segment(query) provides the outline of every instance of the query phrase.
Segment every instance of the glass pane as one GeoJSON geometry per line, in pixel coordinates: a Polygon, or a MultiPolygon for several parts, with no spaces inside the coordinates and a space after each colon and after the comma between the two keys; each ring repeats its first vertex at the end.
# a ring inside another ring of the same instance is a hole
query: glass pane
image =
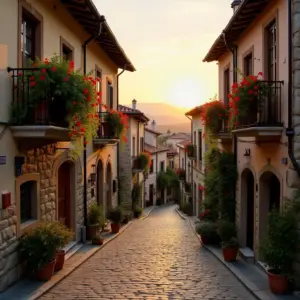
{"type": "Polygon", "coordinates": [[[26,39],[26,51],[30,57],[32,54],[32,43],[31,39],[27,38],[26,39]]]}

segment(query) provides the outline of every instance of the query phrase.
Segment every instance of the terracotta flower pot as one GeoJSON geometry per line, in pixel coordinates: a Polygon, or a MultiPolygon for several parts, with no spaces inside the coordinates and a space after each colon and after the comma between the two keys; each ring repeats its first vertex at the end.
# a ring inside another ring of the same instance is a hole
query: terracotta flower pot
{"type": "Polygon", "coordinates": [[[42,268],[36,271],[35,274],[36,279],[43,281],[47,281],[50,280],[54,272],[56,262],[55,258],[54,260],[50,262],[45,264],[42,268]]]}
{"type": "Polygon", "coordinates": [[[93,236],[94,237],[99,233],[100,227],[99,225],[88,225],[87,228],[87,238],[88,240],[92,240],[93,236]]]}
{"type": "Polygon", "coordinates": [[[225,261],[236,261],[238,250],[237,248],[224,248],[222,249],[223,253],[223,257],[225,261]]]}
{"type": "Polygon", "coordinates": [[[55,267],[55,271],[58,271],[62,269],[65,261],[65,251],[63,250],[58,250],[56,253],[56,260],[55,267]]]}
{"type": "Polygon", "coordinates": [[[278,274],[275,273],[279,273],[274,270],[268,270],[267,274],[268,274],[269,283],[270,289],[274,294],[284,294],[288,291],[289,285],[288,278],[285,276],[278,274]]]}
{"type": "Polygon", "coordinates": [[[118,223],[111,223],[111,232],[114,233],[118,233],[120,229],[120,224],[118,223]]]}
{"type": "Polygon", "coordinates": [[[96,238],[92,240],[92,244],[95,245],[102,245],[104,241],[104,239],[102,238],[96,238]]]}
{"type": "Polygon", "coordinates": [[[207,245],[211,243],[210,242],[209,238],[208,238],[204,236],[200,236],[201,238],[201,242],[203,245],[207,245]]]}

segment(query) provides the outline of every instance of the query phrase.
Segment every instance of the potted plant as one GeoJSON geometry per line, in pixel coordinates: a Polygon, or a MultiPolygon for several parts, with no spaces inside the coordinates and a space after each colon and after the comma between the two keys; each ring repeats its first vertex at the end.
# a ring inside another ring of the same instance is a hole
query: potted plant
{"type": "Polygon", "coordinates": [[[291,206],[285,206],[281,212],[275,209],[272,210],[268,218],[268,231],[267,235],[259,247],[264,261],[268,266],[269,268],[267,272],[268,276],[269,284],[271,291],[276,294],[283,294],[287,292],[289,287],[289,277],[292,277],[293,271],[293,264],[296,258],[298,251],[299,240],[297,230],[297,225],[296,210],[291,206]]]}
{"type": "Polygon", "coordinates": [[[103,217],[102,211],[99,205],[95,202],[90,205],[88,215],[87,235],[87,239],[90,240],[95,236],[97,235],[97,234],[100,230],[100,226],[102,215],[103,217]]]}
{"type": "Polygon", "coordinates": [[[111,229],[112,233],[118,233],[120,229],[120,224],[123,219],[123,212],[121,208],[120,207],[116,207],[109,210],[107,218],[111,221],[111,229]]]}
{"type": "Polygon", "coordinates": [[[145,170],[149,169],[151,165],[151,161],[150,154],[149,154],[146,152],[142,152],[142,154],[141,152],[137,158],[137,164],[140,169],[145,170]]]}
{"type": "Polygon", "coordinates": [[[104,242],[104,240],[100,233],[98,232],[92,239],[92,244],[95,245],[102,245],[104,242]]]}
{"type": "Polygon", "coordinates": [[[62,269],[64,265],[65,259],[65,250],[62,248],[64,247],[72,240],[73,236],[73,234],[70,229],[67,228],[63,223],[56,221],[52,223],[53,231],[56,235],[58,239],[58,248],[56,251],[56,256],[55,271],[58,271],[62,269]]]}
{"type": "Polygon", "coordinates": [[[202,244],[206,245],[210,244],[214,244],[216,243],[218,239],[217,228],[216,224],[212,222],[206,221],[207,222],[202,222],[196,225],[196,232],[200,235],[202,244]]]}
{"type": "Polygon", "coordinates": [[[221,239],[221,243],[223,252],[223,256],[225,261],[236,261],[236,259],[238,251],[238,244],[236,236],[237,236],[236,227],[234,223],[224,220],[222,220],[219,224],[218,229],[218,233],[221,239]]]}
{"type": "Polygon", "coordinates": [[[189,158],[197,157],[196,156],[196,149],[194,145],[192,144],[190,144],[186,146],[186,151],[189,158]]]}
{"type": "Polygon", "coordinates": [[[122,113],[118,111],[114,110],[110,110],[112,111],[107,112],[104,123],[103,122],[104,135],[108,137],[119,138],[120,138],[121,135],[125,127],[124,117],[122,113]]]}
{"type": "Polygon", "coordinates": [[[143,209],[139,206],[135,206],[134,209],[134,216],[135,218],[139,218],[141,215],[143,211],[143,209]]]}
{"type": "Polygon", "coordinates": [[[57,236],[52,222],[41,222],[37,227],[30,231],[24,234],[24,236],[20,239],[19,250],[21,259],[25,262],[26,267],[28,271],[32,274],[39,280],[47,281],[51,278],[54,272],[55,265],[56,261],[56,252],[59,247],[61,241],[59,237],[57,236]]]}
{"type": "Polygon", "coordinates": [[[179,180],[185,180],[185,175],[186,177],[185,170],[183,169],[177,169],[176,172],[178,176],[179,180]]]}

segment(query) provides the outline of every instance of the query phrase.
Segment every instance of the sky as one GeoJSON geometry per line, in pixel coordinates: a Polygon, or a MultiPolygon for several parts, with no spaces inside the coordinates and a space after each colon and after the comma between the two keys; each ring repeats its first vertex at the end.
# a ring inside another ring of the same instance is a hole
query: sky
{"type": "Polygon", "coordinates": [[[186,108],[191,108],[205,102],[217,94],[218,88],[217,66],[216,62],[204,63],[202,61],[209,49],[226,25],[232,15],[231,0],[93,0],[99,12],[105,16],[108,23],[125,52],[136,68],[136,72],[125,72],[120,78],[120,103],[127,104],[134,98],[139,102],[162,102],[186,108]]]}

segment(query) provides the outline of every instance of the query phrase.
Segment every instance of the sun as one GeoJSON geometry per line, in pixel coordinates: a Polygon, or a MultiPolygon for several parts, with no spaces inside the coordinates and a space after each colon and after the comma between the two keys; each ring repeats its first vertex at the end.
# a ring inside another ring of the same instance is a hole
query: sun
{"type": "Polygon", "coordinates": [[[200,105],[200,104],[202,97],[201,86],[198,81],[197,83],[195,80],[189,79],[182,79],[184,80],[179,80],[175,81],[173,85],[170,88],[169,92],[169,96],[170,102],[174,105],[183,107],[187,108],[191,108],[200,105]]]}

